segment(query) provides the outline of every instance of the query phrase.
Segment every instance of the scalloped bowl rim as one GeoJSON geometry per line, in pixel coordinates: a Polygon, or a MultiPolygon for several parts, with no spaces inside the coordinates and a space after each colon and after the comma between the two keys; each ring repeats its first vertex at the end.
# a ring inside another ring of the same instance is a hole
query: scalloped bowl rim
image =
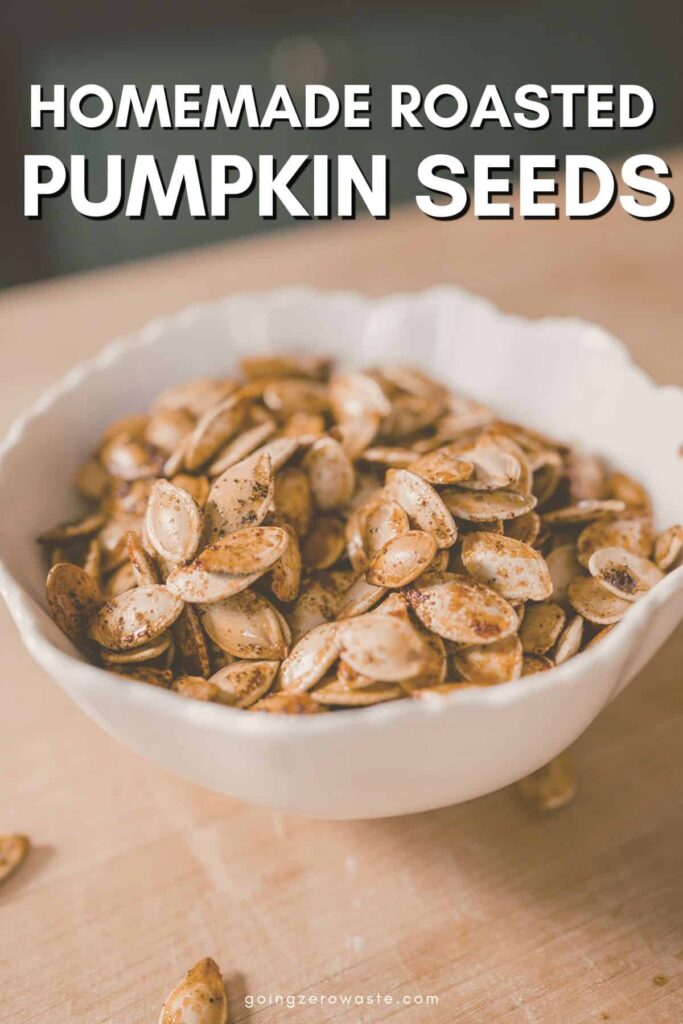
{"type": "MultiPolygon", "coordinates": [[[[302,730],[325,734],[350,728],[382,729],[386,723],[405,718],[432,718],[455,704],[493,708],[532,699],[534,694],[548,688],[571,687],[580,673],[588,675],[605,663],[613,661],[621,645],[628,654],[631,645],[624,643],[627,634],[634,633],[678,590],[683,590],[683,565],[677,567],[644,596],[598,645],[549,670],[496,686],[467,688],[447,694],[435,694],[419,700],[399,700],[359,709],[343,709],[327,715],[295,716],[245,713],[242,709],[185,699],[160,687],[144,686],[84,661],[56,646],[45,634],[34,608],[38,607],[0,557],[0,589],[26,648],[40,665],[55,676],[65,673],[84,683],[116,687],[121,699],[144,709],[174,708],[177,717],[214,729],[222,727],[247,734],[296,736],[302,730]]],[[[586,332],[585,343],[610,350],[632,372],[636,372],[654,390],[679,395],[683,412],[683,388],[676,385],[657,385],[632,359],[624,345],[599,327],[575,317],[529,318],[502,312],[491,302],[450,285],[441,285],[417,293],[404,292],[373,298],[353,291],[294,287],[236,293],[215,301],[193,304],[171,314],[155,318],[139,329],[114,339],[98,353],[78,363],[47,389],[12,423],[0,445],[0,472],[7,454],[19,446],[29,425],[48,411],[58,398],[79,388],[92,373],[128,356],[136,347],[147,345],[174,326],[187,324],[236,301],[317,297],[360,300],[370,303],[413,298],[441,292],[465,296],[511,320],[538,330],[550,324],[574,324],[586,332]]],[[[108,729],[107,721],[90,707],[89,713],[108,729]]],[[[622,689],[618,684],[612,697],[622,689]]]]}

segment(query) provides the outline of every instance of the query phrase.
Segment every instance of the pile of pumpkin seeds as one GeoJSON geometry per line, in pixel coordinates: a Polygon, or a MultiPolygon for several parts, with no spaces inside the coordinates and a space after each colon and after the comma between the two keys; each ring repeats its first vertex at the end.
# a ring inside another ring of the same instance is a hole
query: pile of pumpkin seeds
{"type": "Polygon", "coordinates": [[[447,389],[417,369],[391,364],[361,372],[334,372],[329,359],[288,355],[243,358],[239,378],[189,380],[162,392],[147,413],[112,423],[77,476],[76,486],[90,508],[78,520],[49,530],[39,538],[50,560],[46,600],[58,626],[93,663],[138,681],[171,689],[183,696],[256,711],[311,713],[430,696],[472,686],[490,686],[549,669],[597,643],[682,558],[683,530],[677,525],[655,536],[649,498],[639,483],[590,454],[498,417],[491,408],[447,389]]]}

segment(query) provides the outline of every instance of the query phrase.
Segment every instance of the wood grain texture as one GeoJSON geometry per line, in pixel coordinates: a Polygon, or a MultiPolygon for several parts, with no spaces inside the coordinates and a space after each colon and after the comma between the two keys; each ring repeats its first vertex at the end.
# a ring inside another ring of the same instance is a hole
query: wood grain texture
{"type": "MultiPolygon", "coordinates": [[[[459,807],[403,818],[354,824],[313,822],[249,808],[176,779],[127,751],[86,719],[30,660],[3,608],[0,615],[5,697],[0,728],[0,829],[27,832],[36,846],[25,866],[0,889],[0,1020],[20,1024],[134,1024],[155,1020],[166,993],[194,960],[210,954],[223,966],[230,990],[231,1020],[300,1024],[331,1021],[454,1024],[676,1024],[683,1019],[683,688],[683,633],[679,631],[625,693],[595,721],[575,747],[582,785],[576,802],[554,817],[537,818],[510,789],[459,807]],[[377,993],[394,998],[394,1005],[245,1008],[244,995],[377,993]],[[438,1006],[405,1006],[401,998],[436,994],[438,1006]]],[[[3,371],[0,392],[3,425],[57,375],[109,339],[157,314],[234,290],[297,282],[380,293],[450,280],[489,296],[507,309],[527,314],[569,314],[593,318],[625,339],[636,359],[661,381],[683,382],[681,340],[683,241],[679,212],[656,224],[636,223],[620,212],[590,223],[435,223],[405,210],[388,222],[326,226],[7,292],[0,299],[3,371]]]]}

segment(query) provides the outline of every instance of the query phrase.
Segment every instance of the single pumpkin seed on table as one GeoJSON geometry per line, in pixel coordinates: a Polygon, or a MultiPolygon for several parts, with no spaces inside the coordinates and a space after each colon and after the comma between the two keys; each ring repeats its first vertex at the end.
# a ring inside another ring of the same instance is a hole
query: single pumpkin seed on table
{"type": "Polygon", "coordinates": [[[30,850],[30,841],[27,836],[19,834],[0,835],[0,885],[14,874],[25,860],[30,850]]]}
{"type": "Polygon", "coordinates": [[[276,713],[305,714],[450,693],[546,671],[596,644],[681,557],[683,537],[679,526],[655,535],[648,496],[639,483],[595,456],[503,418],[477,401],[455,394],[417,368],[390,365],[333,372],[330,359],[287,353],[246,356],[236,377],[185,381],[165,390],[146,413],[127,416],[93,439],[92,453],[76,477],[87,511],[40,536],[49,571],[47,604],[60,629],[96,664],[118,675],[216,705],[276,713]]]}
{"type": "Polygon", "coordinates": [[[227,995],[219,967],[213,959],[205,958],[192,967],[166,998],[157,1024],[227,1024],[228,1018],[227,995]]]}
{"type": "Polygon", "coordinates": [[[522,797],[538,812],[552,812],[565,806],[574,798],[577,788],[576,778],[572,759],[566,751],[547,764],[520,781],[517,785],[522,797]]]}

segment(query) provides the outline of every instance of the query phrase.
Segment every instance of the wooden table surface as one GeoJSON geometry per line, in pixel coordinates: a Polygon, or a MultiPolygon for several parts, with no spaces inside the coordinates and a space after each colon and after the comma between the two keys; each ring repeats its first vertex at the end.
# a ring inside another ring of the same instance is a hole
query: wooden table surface
{"type": "MultiPolygon", "coordinates": [[[[683,632],[679,631],[620,699],[603,713],[576,745],[582,790],[570,808],[540,820],[509,790],[441,811],[390,820],[348,823],[311,822],[245,806],[172,777],[124,749],[80,713],[23,651],[5,608],[0,613],[4,703],[0,729],[0,831],[25,831],[35,843],[30,859],[0,892],[0,1020],[20,1024],[138,1024],[155,1021],[164,996],[191,963],[208,954],[219,960],[228,981],[232,1022],[382,1021],[457,1024],[679,1024],[683,1019],[683,688],[683,632]],[[394,1000],[370,1006],[307,1005],[246,1008],[245,996],[380,994],[394,1000]],[[402,997],[437,996],[438,1005],[404,1005],[402,997]]],[[[679,211],[659,223],[635,222],[617,209],[593,222],[433,222],[408,210],[385,222],[317,226],[4,293],[0,298],[1,361],[0,406],[3,426],[56,376],[111,338],[162,312],[240,289],[295,282],[379,293],[450,281],[487,295],[511,312],[580,315],[597,321],[624,338],[637,360],[661,381],[682,383],[683,235],[679,211]]]]}

